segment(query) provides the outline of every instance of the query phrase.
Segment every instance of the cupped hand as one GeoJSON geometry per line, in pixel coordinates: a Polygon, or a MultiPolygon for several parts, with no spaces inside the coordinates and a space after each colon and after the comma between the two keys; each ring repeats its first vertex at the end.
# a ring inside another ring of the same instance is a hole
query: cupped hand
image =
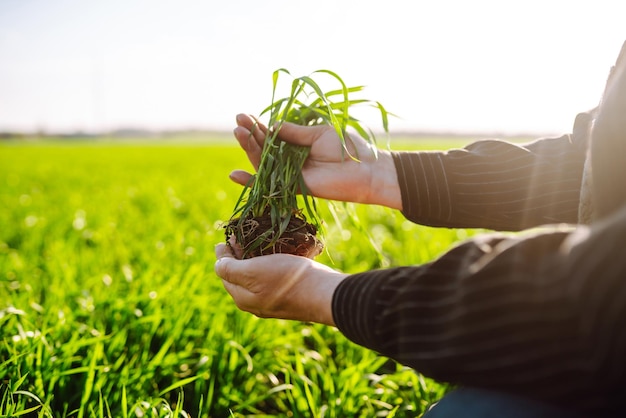
{"type": "MultiPolygon", "coordinates": [[[[362,138],[355,134],[350,134],[347,143],[349,153],[344,150],[337,134],[333,127],[325,125],[313,126],[301,126],[284,122],[279,132],[279,138],[287,142],[311,147],[311,151],[303,169],[304,180],[312,195],[325,199],[382,205],[401,210],[401,198],[394,164],[390,152],[378,151],[378,157],[374,153],[372,147],[362,138]],[[358,157],[358,161],[351,157],[358,157]]],[[[238,125],[234,131],[234,135],[256,170],[260,161],[262,148],[268,129],[255,119],[245,114],[238,114],[236,120],[238,125]]],[[[252,175],[239,169],[231,173],[230,178],[239,184],[246,185],[252,175]]]]}
{"type": "Polygon", "coordinates": [[[332,314],[332,298],[335,288],[347,275],[333,270],[326,266],[308,258],[285,254],[268,255],[242,260],[235,259],[230,248],[225,244],[217,244],[216,249],[216,257],[215,272],[222,280],[224,286],[235,302],[239,309],[263,318],[278,318],[314,322],[330,325],[334,325],[332,314]]]}

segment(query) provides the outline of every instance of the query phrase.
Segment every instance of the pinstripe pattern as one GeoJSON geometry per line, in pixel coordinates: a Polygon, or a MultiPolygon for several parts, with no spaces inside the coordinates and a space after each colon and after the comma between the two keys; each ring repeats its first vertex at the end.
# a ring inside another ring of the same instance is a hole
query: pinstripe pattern
{"type": "Polygon", "coordinates": [[[564,222],[575,223],[578,219],[578,214],[583,170],[587,146],[587,135],[580,134],[589,130],[590,118],[578,118],[574,128],[576,134],[541,140],[522,146],[495,140],[485,140],[474,143],[462,149],[445,152],[397,152],[393,154],[402,195],[403,212],[407,218],[417,223],[434,226],[457,227],[476,227],[503,230],[519,230],[543,224],[564,222]]]}
{"type": "Polygon", "coordinates": [[[580,114],[576,119],[572,135],[540,140],[521,146],[493,140],[476,142],[463,149],[446,152],[397,152],[393,154],[402,195],[403,213],[409,220],[434,226],[469,227],[515,230],[556,222],[575,223],[583,211],[596,217],[591,225],[545,227],[539,233],[510,236],[492,233],[458,245],[430,264],[373,271],[348,276],[336,289],[332,303],[334,322],[348,338],[442,381],[507,391],[567,407],[595,416],[618,417],[626,415],[626,253],[626,137],[626,42],[610,77],[599,110],[580,114]],[[586,161],[591,161],[592,172],[582,171],[586,161]],[[589,195],[581,184],[594,186],[589,195]],[[586,159],[591,147],[591,160],[586,159]]]}
{"type": "Polygon", "coordinates": [[[626,332],[626,288],[622,285],[626,272],[626,265],[613,261],[625,259],[626,213],[625,207],[618,215],[592,228],[583,226],[575,230],[559,227],[530,236],[513,237],[491,234],[463,243],[432,263],[417,267],[402,267],[356,274],[341,283],[333,298],[333,311],[337,325],[347,337],[439,380],[513,392],[564,406],[607,414],[626,407],[626,332]]]}
{"type": "MultiPolygon", "coordinates": [[[[350,276],[340,284],[333,297],[333,315],[338,328],[349,338],[439,380],[510,392],[604,416],[619,416],[626,407],[626,336],[626,288],[622,285],[626,272],[626,265],[614,261],[626,259],[626,210],[625,206],[617,215],[588,227],[548,226],[536,235],[521,234],[515,237],[498,234],[485,235],[459,245],[434,262],[416,267],[403,267],[367,272],[350,276]]],[[[463,149],[444,152],[397,152],[393,154],[402,193],[403,213],[409,219],[422,224],[451,227],[481,227],[506,230],[516,230],[551,223],[577,223],[583,170],[594,111],[577,116],[572,135],[539,140],[522,146],[494,140],[476,142],[463,149]]]]}

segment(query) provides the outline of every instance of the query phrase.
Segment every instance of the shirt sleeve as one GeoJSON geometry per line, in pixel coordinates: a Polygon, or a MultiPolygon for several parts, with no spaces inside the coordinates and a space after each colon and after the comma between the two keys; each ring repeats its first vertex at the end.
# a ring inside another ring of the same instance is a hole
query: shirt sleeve
{"type": "Polygon", "coordinates": [[[544,138],[524,145],[520,145],[498,140],[484,140],[475,142],[462,149],[456,149],[444,152],[393,152],[402,197],[403,213],[409,220],[425,225],[470,228],[484,228],[513,231],[550,223],[575,223],[578,218],[578,208],[584,163],[587,153],[589,132],[593,117],[593,111],[578,114],[574,126],[573,133],[556,138],[544,138]]]}
{"type": "Polygon", "coordinates": [[[398,361],[440,381],[501,390],[583,410],[608,414],[616,408],[624,410],[626,389],[626,288],[626,252],[623,241],[626,234],[626,206],[617,215],[591,227],[551,227],[531,235],[488,234],[459,245],[431,263],[416,267],[403,267],[372,271],[349,276],[337,288],[332,301],[333,315],[338,328],[352,341],[398,361]]]}

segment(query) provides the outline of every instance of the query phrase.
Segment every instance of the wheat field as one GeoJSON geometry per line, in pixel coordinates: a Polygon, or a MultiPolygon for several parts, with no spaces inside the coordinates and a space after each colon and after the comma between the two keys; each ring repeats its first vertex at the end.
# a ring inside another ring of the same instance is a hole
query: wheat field
{"type": "MultiPolygon", "coordinates": [[[[446,391],[447,387],[348,341],[335,328],[303,323],[258,318],[237,310],[213,271],[215,244],[224,239],[223,224],[228,219],[241,189],[226,178],[230,169],[250,167],[243,153],[227,139],[208,141],[59,141],[7,142],[0,144],[0,416],[81,417],[417,417],[446,391]]],[[[328,251],[317,259],[349,273],[389,266],[421,263],[432,259],[472,231],[434,229],[411,224],[398,213],[385,209],[352,205],[333,205],[342,224],[335,224],[325,205],[318,202],[328,222],[325,238],[328,251]]]]}

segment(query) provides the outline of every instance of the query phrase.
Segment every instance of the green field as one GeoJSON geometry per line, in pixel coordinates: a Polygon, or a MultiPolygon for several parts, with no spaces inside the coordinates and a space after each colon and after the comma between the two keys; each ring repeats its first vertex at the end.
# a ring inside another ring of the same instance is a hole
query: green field
{"type": "MultiPolygon", "coordinates": [[[[229,170],[249,167],[241,150],[224,142],[179,145],[69,141],[49,143],[0,143],[0,417],[29,416],[56,417],[221,417],[266,416],[327,417],[418,416],[444,393],[446,387],[349,342],[335,328],[278,320],[263,320],[237,310],[213,271],[215,244],[223,240],[222,223],[228,219],[241,189],[227,180],[229,170]]],[[[471,232],[421,227],[408,222],[399,214],[385,209],[338,205],[342,226],[329,222],[325,240],[329,251],[317,259],[350,273],[388,265],[414,264],[428,261],[471,232]],[[343,212],[357,213],[361,223],[352,221],[343,212]],[[374,241],[382,255],[369,242],[374,241]]]]}

